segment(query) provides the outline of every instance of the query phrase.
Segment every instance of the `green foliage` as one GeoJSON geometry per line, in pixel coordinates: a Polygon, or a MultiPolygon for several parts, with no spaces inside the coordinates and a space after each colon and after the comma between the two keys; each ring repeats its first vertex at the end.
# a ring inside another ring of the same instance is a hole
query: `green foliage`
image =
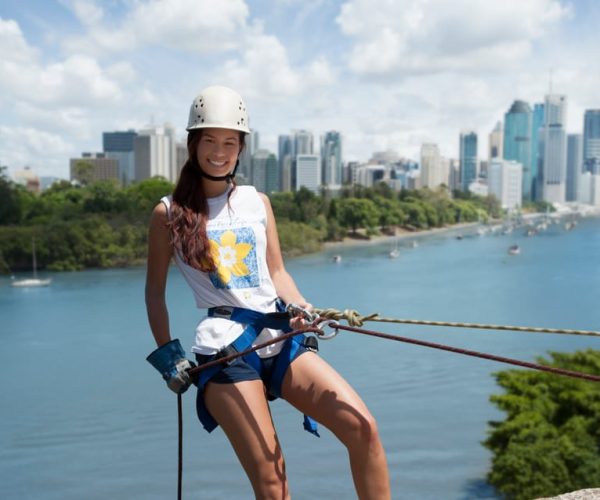
{"type": "Polygon", "coordinates": [[[24,189],[11,181],[5,174],[6,167],[0,167],[0,224],[11,224],[18,223],[22,216],[24,196],[24,189]]]}
{"type": "Polygon", "coordinates": [[[355,235],[357,228],[364,227],[368,230],[373,229],[377,223],[379,218],[379,211],[376,204],[372,200],[361,198],[344,198],[339,201],[337,208],[340,222],[344,226],[352,228],[352,231],[355,235]]]}
{"type": "Polygon", "coordinates": [[[523,203],[522,208],[523,212],[537,212],[542,213],[551,212],[555,212],[555,209],[552,203],[545,201],[542,200],[538,201],[527,201],[523,203]]]}
{"type": "MultiPolygon", "coordinates": [[[[489,482],[508,498],[516,500],[558,495],[566,492],[597,486],[600,482],[600,387],[597,383],[564,377],[544,372],[510,370],[496,373],[497,382],[506,392],[502,395],[493,395],[490,400],[506,413],[506,420],[490,422],[489,436],[483,444],[493,452],[492,468],[488,475],[489,482]]],[[[552,360],[539,359],[539,363],[587,373],[600,374],[600,351],[589,350],[572,353],[551,353],[552,360]]]]}
{"type": "Polygon", "coordinates": [[[278,231],[281,248],[283,253],[289,256],[298,255],[304,253],[309,253],[318,251],[324,238],[324,233],[306,224],[297,222],[284,221],[278,224],[278,231]]]}
{"type": "MultiPolygon", "coordinates": [[[[31,269],[31,239],[35,236],[39,269],[74,270],[90,267],[112,267],[140,263],[146,256],[146,231],[151,212],[160,199],[173,191],[173,184],[161,177],[147,179],[124,188],[111,181],[91,182],[85,161],[75,166],[82,182],[75,185],[67,181],[57,182],[38,196],[9,180],[0,167],[0,273],[31,269]]],[[[390,233],[397,227],[424,229],[462,221],[477,220],[485,210],[485,203],[475,198],[452,200],[445,189],[394,192],[385,182],[370,188],[359,186],[345,187],[337,199],[325,190],[318,195],[303,187],[296,192],[272,193],[270,199],[277,220],[282,248],[289,255],[319,250],[323,241],[341,240],[351,231],[356,234],[359,230],[368,237],[382,231],[390,233]]]]}

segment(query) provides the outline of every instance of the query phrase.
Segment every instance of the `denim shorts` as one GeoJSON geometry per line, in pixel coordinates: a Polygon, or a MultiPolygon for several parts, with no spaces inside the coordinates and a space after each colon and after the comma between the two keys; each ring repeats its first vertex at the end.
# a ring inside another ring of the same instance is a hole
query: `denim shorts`
{"type": "MultiPolygon", "coordinates": [[[[260,358],[261,362],[261,368],[260,373],[242,357],[234,359],[231,363],[227,364],[217,373],[208,381],[220,384],[230,384],[244,381],[261,380],[268,389],[271,383],[271,379],[276,360],[279,354],[266,358],[260,358]]],[[[196,360],[199,366],[211,360],[214,356],[196,354],[196,360]]],[[[297,351],[290,363],[296,359],[302,354],[310,350],[303,345],[299,345],[297,351]]]]}

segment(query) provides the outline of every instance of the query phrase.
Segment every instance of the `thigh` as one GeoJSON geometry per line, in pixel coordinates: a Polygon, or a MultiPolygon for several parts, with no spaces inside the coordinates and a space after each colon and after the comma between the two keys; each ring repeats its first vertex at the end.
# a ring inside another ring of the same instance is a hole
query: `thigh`
{"type": "Polygon", "coordinates": [[[317,354],[308,351],[292,362],[285,375],[282,386],[282,397],[305,414],[309,415],[327,427],[337,435],[345,429],[370,422],[372,418],[365,404],[356,392],[345,379],[317,354]]]}
{"type": "Polygon", "coordinates": [[[282,453],[273,424],[262,380],[254,380],[227,384],[208,382],[204,392],[205,403],[209,411],[225,432],[233,447],[243,467],[253,483],[258,477],[274,474],[285,482],[285,475],[282,453]]]}

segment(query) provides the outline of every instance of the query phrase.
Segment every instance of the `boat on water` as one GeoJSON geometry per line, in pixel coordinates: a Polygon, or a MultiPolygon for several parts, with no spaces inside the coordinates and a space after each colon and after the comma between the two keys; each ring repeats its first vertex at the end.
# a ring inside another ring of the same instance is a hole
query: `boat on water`
{"type": "Polygon", "coordinates": [[[393,248],[389,253],[389,258],[392,259],[399,257],[400,253],[399,249],[397,248],[393,248]]]}
{"type": "Polygon", "coordinates": [[[390,251],[389,251],[388,255],[390,259],[394,259],[398,257],[399,257],[400,253],[398,239],[396,238],[394,245],[390,251]]]}
{"type": "Polygon", "coordinates": [[[341,255],[334,255],[332,259],[332,260],[334,263],[338,263],[341,262],[342,258],[341,255]]]}
{"type": "Polygon", "coordinates": [[[37,273],[37,264],[35,244],[35,239],[32,239],[32,260],[33,276],[30,278],[19,279],[15,279],[11,282],[11,286],[16,287],[42,287],[49,286],[51,282],[51,278],[44,279],[38,278],[37,273]]]}
{"type": "Polygon", "coordinates": [[[516,245],[511,245],[508,250],[509,255],[516,255],[520,254],[520,250],[521,251],[519,246],[515,244],[516,245]]]}

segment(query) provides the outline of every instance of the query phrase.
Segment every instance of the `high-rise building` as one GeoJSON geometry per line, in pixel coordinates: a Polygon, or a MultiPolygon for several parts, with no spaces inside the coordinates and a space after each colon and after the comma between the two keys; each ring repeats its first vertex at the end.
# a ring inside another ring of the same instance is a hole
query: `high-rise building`
{"type": "Polygon", "coordinates": [[[521,164],[523,169],[522,176],[523,184],[522,188],[523,198],[526,200],[532,200],[532,183],[531,166],[532,162],[531,158],[532,152],[532,115],[531,108],[527,102],[520,100],[515,100],[509,109],[505,114],[504,121],[503,157],[507,160],[512,160],[521,164]]]}
{"type": "Polygon", "coordinates": [[[294,133],[294,155],[312,155],[314,152],[314,140],[312,132],[305,130],[295,130],[294,133]]]}
{"type": "Polygon", "coordinates": [[[443,161],[437,144],[429,143],[424,143],[421,147],[420,160],[421,176],[421,183],[422,187],[427,187],[431,189],[434,189],[443,184],[448,186],[448,170],[443,168],[448,166],[443,161]]]}
{"type": "Polygon", "coordinates": [[[594,174],[600,174],[600,109],[589,109],[585,111],[584,118],[583,145],[583,158],[585,170],[593,173],[594,174]]]}
{"type": "Polygon", "coordinates": [[[464,131],[460,133],[460,143],[459,148],[460,154],[459,158],[460,166],[461,190],[466,192],[470,184],[477,179],[478,172],[477,171],[478,162],[477,153],[478,149],[476,132],[472,131],[464,131]]]}
{"type": "Polygon", "coordinates": [[[298,154],[296,157],[296,178],[295,189],[297,190],[303,186],[316,193],[319,192],[321,181],[321,160],[319,155],[307,154],[298,154]]]}
{"type": "Polygon", "coordinates": [[[578,201],[578,188],[583,166],[583,136],[580,134],[568,134],[567,139],[566,195],[566,201],[578,201]]]}
{"type": "Polygon", "coordinates": [[[565,201],[566,193],[566,164],[567,154],[566,131],[566,95],[550,94],[545,96],[544,111],[544,126],[541,133],[539,170],[538,174],[541,178],[542,191],[541,195],[543,200],[553,203],[561,203],[565,201]]]}
{"type": "Polygon", "coordinates": [[[488,170],[488,190],[489,194],[493,194],[500,202],[502,208],[511,210],[521,206],[522,198],[522,166],[517,162],[510,160],[505,160],[498,158],[493,158],[490,162],[488,170]]]}
{"type": "Polygon", "coordinates": [[[135,174],[135,180],[142,180],[156,176],[160,176],[170,181],[175,181],[176,169],[174,165],[176,155],[172,132],[168,127],[156,127],[140,130],[138,136],[134,138],[135,174]]]}
{"type": "Polygon", "coordinates": [[[531,196],[526,199],[535,200],[541,200],[542,180],[539,172],[540,158],[539,148],[541,140],[541,136],[545,118],[544,105],[543,103],[534,103],[532,115],[531,147],[530,188],[531,196]]]}
{"type": "Polygon", "coordinates": [[[252,176],[250,180],[251,184],[259,191],[267,194],[278,191],[280,185],[277,159],[274,154],[267,150],[263,149],[259,149],[254,154],[252,158],[252,176]]]}
{"type": "Polygon", "coordinates": [[[113,158],[118,161],[119,169],[119,178],[122,185],[126,186],[135,179],[135,165],[134,142],[138,134],[132,129],[127,131],[103,132],[102,136],[103,144],[103,151],[108,158],[113,158]]]}
{"type": "Polygon", "coordinates": [[[42,190],[41,181],[40,177],[29,167],[27,166],[22,169],[14,172],[13,176],[15,183],[25,187],[26,190],[33,193],[39,194],[42,190]]]}
{"type": "Polygon", "coordinates": [[[252,175],[252,160],[253,156],[259,149],[259,132],[252,129],[251,133],[246,135],[245,140],[245,146],[240,156],[238,168],[236,174],[247,181],[251,183],[252,175]]]}
{"type": "Polygon", "coordinates": [[[175,156],[176,160],[175,161],[176,172],[175,179],[176,181],[178,178],[182,168],[188,160],[188,153],[187,144],[182,142],[178,142],[175,146],[176,153],[175,156]]]}
{"type": "Polygon", "coordinates": [[[83,184],[88,184],[96,181],[107,180],[112,180],[120,182],[119,173],[119,163],[117,159],[107,157],[106,153],[95,153],[83,152],[79,158],[70,158],[70,180],[77,181],[83,184]]]}
{"type": "Polygon", "coordinates": [[[292,165],[295,158],[294,149],[294,143],[291,136],[287,134],[278,135],[278,164],[280,172],[280,191],[291,191],[293,186],[292,181],[292,165]]]}
{"type": "Polygon", "coordinates": [[[503,158],[503,137],[504,133],[503,129],[503,125],[501,121],[498,121],[494,129],[490,132],[489,137],[488,160],[491,160],[493,158],[503,158]]]}
{"type": "Polygon", "coordinates": [[[336,131],[329,131],[322,137],[321,144],[322,172],[322,185],[332,188],[339,188],[342,183],[342,143],[341,134],[336,131]]]}
{"type": "MultiPolygon", "coordinates": [[[[293,152],[292,161],[291,178],[292,186],[296,188],[301,185],[298,178],[298,170],[297,159],[298,155],[313,155],[314,151],[314,140],[312,132],[305,130],[293,130],[293,152]]],[[[322,169],[319,166],[319,171],[322,169]]]]}

